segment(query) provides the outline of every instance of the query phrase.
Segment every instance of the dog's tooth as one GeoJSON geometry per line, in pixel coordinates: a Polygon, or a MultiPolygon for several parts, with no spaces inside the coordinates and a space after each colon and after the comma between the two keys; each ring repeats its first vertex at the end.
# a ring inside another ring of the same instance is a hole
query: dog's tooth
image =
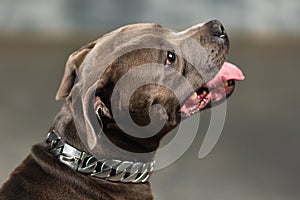
{"type": "Polygon", "coordinates": [[[197,93],[195,91],[192,96],[189,98],[194,99],[198,98],[197,97],[197,93]]]}
{"type": "Polygon", "coordinates": [[[207,91],[206,93],[205,89],[202,93],[202,95],[207,95],[207,91]]]}
{"type": "Polygon", "coordinates": [[[228,87],[228,82],[226,80],[224,83],[225,88],[226,87],[228,87]]]}

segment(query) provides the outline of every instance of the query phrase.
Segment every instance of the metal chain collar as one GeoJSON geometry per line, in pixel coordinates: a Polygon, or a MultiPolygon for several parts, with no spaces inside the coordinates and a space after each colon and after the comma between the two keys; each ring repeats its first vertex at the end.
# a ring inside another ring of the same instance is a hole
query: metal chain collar
{"type": "Polygon", "coordinates": [[[148,181],[151,173],[153,172],[154,166],[155,161],[144,163],[140,162],[136,162],[115,160],[111,160],[103,159],[99,160],[95,157],[85,152],[81,151],[70,145],[62,141],[60,137],[54,131],[48,132],[46,143],[50,145],[50,153],[59,159],[60,162],[79,172],[83,174],[88,175],[115,182],[132,183],[143,183],[148,181]]]}

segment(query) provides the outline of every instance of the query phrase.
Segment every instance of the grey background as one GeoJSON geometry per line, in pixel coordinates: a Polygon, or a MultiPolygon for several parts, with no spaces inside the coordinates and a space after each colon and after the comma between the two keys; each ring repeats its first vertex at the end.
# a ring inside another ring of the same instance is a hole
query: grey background
{"type": "MultiPolygon", "coordinates": [[[[104,33],[126,24],[140,22],[158,22],[169,28],[179,30],[210,19],[218,19],[224,23],[231,38],[231,49],[229,60],[239,65],[246,75],[246,80],[238,84],[236,91],[227,104],[227,115],[225,125],[220,140],[209,156],[201,160],[197,156],[209,122],[210,112],[201,113],[201,125],[197,137],[190,148],[177,162],[166,168],[155,173],[151,181],[156,199],[211,199],[280,200],[284,199],[295,200],[300,199],[300,132],[299,121],[300,105],[299,82],[300,40],[300,1],[296,0],[257,0],[241,1],[237,0],[181,1],[154,0],[150,1],[119,1],[115,0],[107,1],[54,0],[50,1],[41,0],[35,1],[0,0],[0,96],[0,184],[8,178],[10,172],[22,161],[29,152],[31,145],[44,139],[53,119],[63,102],[55,102],[54,97],[64,69],[64,65],[69,54],[88,42],[93,40],[104,33]]],[[[163,142],[171,139],[172,135],[163,142]]]]}

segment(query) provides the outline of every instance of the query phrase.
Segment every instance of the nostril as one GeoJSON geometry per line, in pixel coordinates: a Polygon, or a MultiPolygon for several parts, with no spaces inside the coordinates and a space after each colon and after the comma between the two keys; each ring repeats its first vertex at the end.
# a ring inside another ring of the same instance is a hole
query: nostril
{"type": "Polygon", "coordinates": [[[220,27],[221,33],[220,37],[221,36],[225,36],[226,34],[226,32],[224,27],[221,23],[220,27]]]}
{"type": "Polygon", "coordinates": [[[224,27],[220,21],[216,20],[213,20],[211,21],[206,24],[209,29],[211,34],[216,37],[225,38],[226,36],[226,32],[224,27]]]}
{"type": "Polygon", "coordinates": [[[213,28],[212,32],[213,36],[219,37],[222,38],[226,37],[226,33],[225,29],[223,25],[219,23],[218,23],[214,25],[213,28]]]}

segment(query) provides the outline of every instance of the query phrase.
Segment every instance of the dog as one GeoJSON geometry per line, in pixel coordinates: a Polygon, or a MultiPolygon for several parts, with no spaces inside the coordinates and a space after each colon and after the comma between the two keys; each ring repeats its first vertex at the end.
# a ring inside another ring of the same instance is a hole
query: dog
{"type": "Polygon", "coordinates": [[[231,95],[235,87],[235,81],[239,81],[244,79],[242,72],[233,64],[226,62],[226,57],[229,51],[229,39],[223,26],[217,19],[206,23],[197,25],[180,32],[175,32],[165,28],[158,24],[140,24],[128,25],[111,32],[84,46],[69,56],[62,80],[56,95],[56,100],[65,99],[65,102],[55,119],[46,140],[39,144],[33,146],[30,154],[20,166],[16,168],[0,189],[0,200],[17,200],[76,199],[85,200],[90,199],[147,200],[153,199],[149,181],[155,165],[154,156],[161,139],[181,122],[194,114],[218,104],[231,95]]]}

